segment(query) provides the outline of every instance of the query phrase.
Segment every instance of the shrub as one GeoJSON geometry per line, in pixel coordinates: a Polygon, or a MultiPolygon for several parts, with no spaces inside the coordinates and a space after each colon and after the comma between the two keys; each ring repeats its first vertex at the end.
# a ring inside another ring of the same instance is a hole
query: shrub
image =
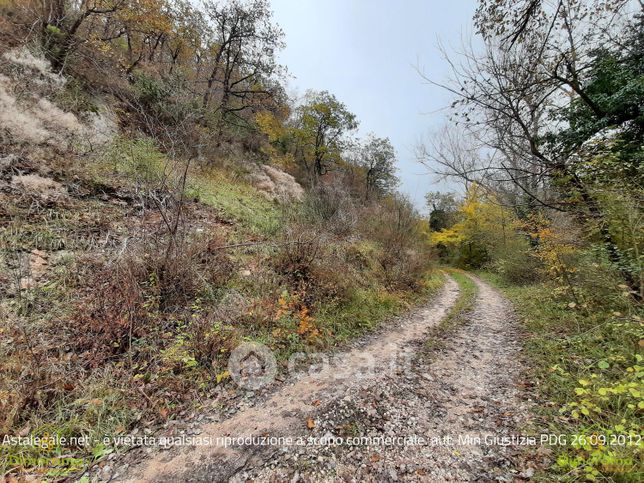
{"type": "Polygon", "coordinates": [[[321,258],[315,263],[311,269],[312,290],[315,292],[315,300],[319,302],[338,301],[342,302],[349,299],[353,290],[357,287],[369,285],[372,281],[366,280],[373,274],[365,270],[362,274],[345,261],[345,254],[347,247],[347,243],[336,243],[326,247],[323,258],[321,258]],[[364,278],[361,280],[360,275],[364,278]]]}
{"type": "Polygon", "coordinates": [[[154,141],[149,138],[129,138],[123,136],[115,138],[105,151],[104,158],[116,173],[127,176],[137,183],[151,189],[160,187],[169,164],[168,158],[160,152],[154,141]]]}
{"type": "MultiPolygon", "coordinates": [[[[139,71],[135,76],[134,93],[138,101],[145,111],[154,115],[157,121],[166,124],[170,127],[178,125],[188,118],[196,119],[202,110],[200,104],[187,88],[184,80],[177,76],[161,79],[155,78],[139,71]]],[[[148,122],[144,115],[141,119],[147,126],[148,122]]],[[[150,124],[150,128],[158,127],[150,124]]]]}
{"type": "Polygon", "coordinates": [[[86,86],[78,79],[72,78],[65,83],[64,87],[57,92],[55,96],[56,103],[65,111],[70,111],[76,114],[91,113],[98,113],[98,107],[86,90],[86,86]]]}
{"type": "Polygon", "coordinates": [[[283,230],[279,247],[274,259],[274,266],[277,272],[285,275],[290,283],[299,289],[305,289],[311,281],[311,268],[322,254],[324,240],[322,234],[314,228],[298,223],[291,223],[283,230]]]}
{"type": "Polygon", "coordinates": [[[390,198],[382,203],[369,206],[362,214],[361,231],[380,245],[381,250],[378,262],[386,286],[393,289],[402,289],[417,288],[419,283],[430,264],[432,260],[429,247],[425,240],[419,218],[413,206],[407,199],[390,198]]]}
{"type": "Polygon", "coordinates": [[[205,295],[215,287],[223,285],[231,274],[231,263],[225,254],[212,249],[216,245],[198,240],[182,243],[172,250],[159,245],[157,250],[152,249],[154,242],[145,243],[147,250],[140,246],[130,250],[116,262],[90,267],[89,281],[83,291],[77,306],[77,312],[72,330],[74,334],[74,344],[81,350],[89,351],[87,362],[94,367],[100,365],[113,355],[121,354],[130,349],[136,341],[161,328],[158,323],[164,320],[171,326],[173,316],[179,315],[191,306],[193,300],[205,295]]]}
{"type": "Polygon", "coordinates": [[[451,255],[450,260],[451,264],[458,268],[465,269],[478,269],[482,267],[491,260],[486,246],[472,241],[462,242],[455,252],[451,255]]]}
{"type": "Polygon", "coordinates": [[[338,182],[326,184],[320,184],[308,192],[304,198],[303,204],[301,210],[301,216],[310,223],[322,227],[325,231],[338,236],[347,236],[355,232],[358,222],[358,214],[354,202],[343,186],[338,182]]]}
{"type": "Polygon", "coordinates": [[[492,260],[489,263],[489,268],[500,275],[508,282],[522,285],[536,282],[542,279],[544,275],[542,261],[531,250],[528,241],[517,234],[513,233],[505,243],[493,248],[491,256],[492,260]]]}
{"type": "Polygon", "coordinates": [[[542,277],[542,267],[538,259],[529,253],[518,252],[504,255],[499,259],[491,263],[490,268],[504,278],[508,282],[520,285],[528,284],[538,282],[542,277]]]}

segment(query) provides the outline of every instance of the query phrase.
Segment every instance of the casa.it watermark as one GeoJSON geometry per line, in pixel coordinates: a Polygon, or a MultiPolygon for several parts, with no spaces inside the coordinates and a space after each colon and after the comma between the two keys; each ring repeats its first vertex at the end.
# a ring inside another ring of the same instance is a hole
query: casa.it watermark
{"type": "MultiPolygon", "coordinates": [[[[287,364],[287,376],[306,376],[316,379],[325,379],[331,381],[340,381],[348,378],[357,379],[364,379],[385,373],[394,374],[403,374],[410,373],[413,367],[413,354],[401,350],[393,357],[387,357],[379,358],[368,352],[356,354],[336,354],[296,352],[289,357],[287,364]]],[[[240,388],[255,391],[267,386],[274,382],[278,374],[278,364],[272,351],[265,345],[255,342],[246,342],[239,345],[230,355],[227,368],[231,378],[240,388]]]]}

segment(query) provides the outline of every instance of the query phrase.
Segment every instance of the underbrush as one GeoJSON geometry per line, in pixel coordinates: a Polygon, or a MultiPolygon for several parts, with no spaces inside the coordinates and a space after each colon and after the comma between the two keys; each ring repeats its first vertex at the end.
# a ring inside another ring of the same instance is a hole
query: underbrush
{"type": "MultiPolygon", "coordinates": [[[[287,281],[264,267],[250,277],[210,279],[205,286],[178,284],[174,277],[171,286],[177,292],[168,294],[164,304],[163,285],[158,282],[159,265],[134,254],[116,264],[102,267],[70,265],[68,269],[80,275],[64,286],[25,293],[29,307],[15,328],[2,324],[2,334],[11,338],[3,346],[1,393],[3,408],[7,410],[2,433],[46,438],[66,438],[68,443],[40,447],[11,445],[0,453],[0,466],[4,472],[29,471],[51,479],[73,473],[114,451],[102,438],[129,434],[133,429],[152,427],[161,422],[177,418],[186,412],[212,407],[223,389],[233,391],[226,368],[227,357],[242,339],[266,343],[283,367],[294,352],[327,350],[376,328],[383,320],[401,312],[438,289],[443,277],[429,274],[416,291],[391,291],[380,285],[353,289],[340,297],[322,298],[319,292],[295,292],[287,281]],[[59,465],[53,459],[62,454],[72,457],[59,465]]],[[[186,257],[183,261],[193,275],[201,262],[206,270],[218,266],[186,257]]],[[[181,271],[172,273],[179,277],[186,273],[181,271]]]]}
{"type": "Polygon", "coordinates": [[[10,191],[1,215],[6,223],[0,233],[3,266],[0,335],[0,425],[2,434],[67,439],[42,446],[5,444],[0,452],[0,474],[28,473],[51,479],[73,474],[113,451],[102,439],[148,428],[195,411],[206,411],[223,404],[222,394],[235,392],[227,370],[228,355],[243,339],[266,343],[283,367],[293,352],[327,350],[376,328],[383,320],[398,313],[437,290],[443,279],[431,271],[431,258],[424,250],[408,207],[355,206],[339,189],[310,193],[302,203],[280,204],[265,198],[238,174],[192,166],[182,185],[183,164],[170,160],[149,138],[118,138],[104,149],[91,155],[91,163],[67,163],[68,172],[57,174],[61,196],[49,198],[10,191]],[[364,226],[359,219],[372,215],[388,222],[364,226]]]}
{"type": "Polygon", "coordinates": [[[541,401],[535,406],[542,433],[566,434],[567,443],[551,447],[554,453],[548,479],[577,480],[642,481],[642,451],[644,447],[642,436],[644,401],[643,385],[644,369],[641,352],[644,337],[641,308],[630,300],[631,292],[623,285],[597,287],[583,299],[584,290],[580,286],[564,287],[544,283],[522,286],[509,285],[496,275],[484,274],[486,278],[500,286],[512,300],[528,334],[525,349],[531,363],[530,369],[541,401]],[[580,298],[577,303],[570,299],[570,289],[580,298]]]}

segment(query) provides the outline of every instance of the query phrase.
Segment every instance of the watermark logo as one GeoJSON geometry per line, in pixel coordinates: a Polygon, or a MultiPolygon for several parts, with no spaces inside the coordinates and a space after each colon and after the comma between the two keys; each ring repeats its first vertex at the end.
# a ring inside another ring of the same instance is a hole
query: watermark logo
{"type": "Polygon", "coordinates": [[[251,390],[258,390],[274,381],[277,374],[277,365],[275,357],[269,348],[262,344],[253,342],[247,342],[238,346],[231,354],[228,363],[228,372],[235,383],[241,388],[251,390]]]}
{"type": "MultiPolygon", "coordinates": [[[[379,351],[358,351],[350,353],[328,354],[316,352],[298,352],[291,354],[286,365],[286,377],[306,377],[318,380],[325,380],[331,383],[341,382],[348,379],[355,380],[364,380],[379,376],[404,377],[412,372],[414,365],[413,353],[406,351],[379,351]]],[[[228,373],[234,382],[242,389],[257,390],[269,385],[276,379],[278,368],[275,356],[267,346],[256,342],[244,342],[232,352],[228,362],[228,373]]]]}

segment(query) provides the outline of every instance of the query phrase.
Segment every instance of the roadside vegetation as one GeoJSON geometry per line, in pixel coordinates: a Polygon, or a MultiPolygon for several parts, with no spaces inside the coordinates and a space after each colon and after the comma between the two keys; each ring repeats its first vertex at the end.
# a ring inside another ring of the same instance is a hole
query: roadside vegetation
{"type": "Polygon", "coordinates": [[[547,474],[556,474],[565,479],[599,479],[603,476],[618,481],[639,481],[642,473],[642,446],[641,437],[643,401],[641,390],[644,365],[641,353],[642,327],[642,312],[624,302],[625,297],[621,294],[603,300],[601,307],[589,311],[570,306],[571,302],[557,295],[557,285],[546,282],[517,286],[494,274],[482,273],[482,277],[500,287],[513,302],[527,334],[525,346],[527,360],[531,366],[529,372],[539,398],[534,425],[542,432],[565,436],[567,442],[549,447],[553,454],[553,466],[547,474]]]}
{"type": "Polygon", "coordinates": [[[644,407],[642,346],[644,338],[642,300],[644,294],[642,245],[644,230],[642,223],[644,114],[642,9],[632,2],[597,0],[592,2],[481,2],[474,23],[485,41],[482,51],[468,51],[464,58],[452,57],[453,80],[442,85],[454,94],[453,121],[435,138],[419,148],[421,159],[442,174],[464,182],[462,193],[429,193],[430,237],[442,261],[464,269],[484,271],[484,276],[503,288],[515,304],[525,329],[528,370],[538,401],[535,406],[536,426],[541,433],[566,434],[567,443],[549,447],[552,456],[541,474],[545,480],[640,481],[642,476],[642,434],[644,407]]]}
{"type": "Polygon", "coordinates": [[[102,438],[153,428],[198,410],[226,411],[235,391],[226,367],[229,354],[242,340],[266,343],[283,367],[292,352],[328,350],[377,327],[380,322],[425,298],[439,287],[443,278],[433,273],[427,223],[396,189],[395,152],[386,137],[354,138],[358,120],[331,92],[309,92],[300,100],[289,99],[283,89],[283,68],[275,60],[284,38],[265,0],[217,2],[115,1],[22,1],[0,3],[0,120],[0,294],[0,436],[64,438],[73,443],[38,446],[3,444],[0,450],[0,477],[29,474],[49,480],[77,473],[114,450],[102,438]]]}

